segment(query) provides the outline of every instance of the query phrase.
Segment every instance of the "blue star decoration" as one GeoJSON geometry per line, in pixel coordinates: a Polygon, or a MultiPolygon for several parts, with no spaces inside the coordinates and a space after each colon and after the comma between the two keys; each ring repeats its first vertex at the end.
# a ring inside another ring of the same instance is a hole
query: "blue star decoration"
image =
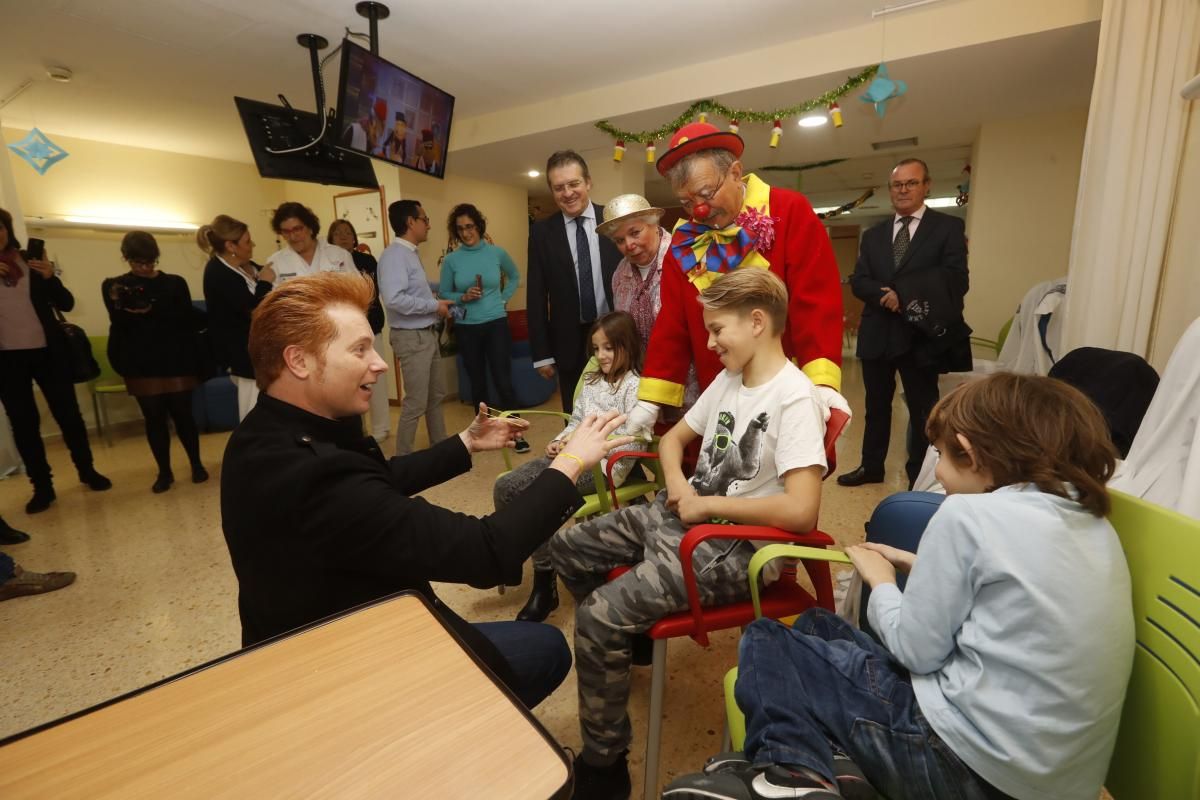
{"type": "Polygon", "coordinates": [[[67,151],[57,145],[47,138],[36,126],[21,141],[7,146],[32,166],[39,174],[43,174],[52,166],[69,155],[67,151]]]}
{"type": "Polygon", "coordinates": [[[894,81],[889,78],[886,64],[880,64],[878,71],[864,94],[860,95],[861,101],[874,104],[877,113],[880,118],[884,117],[888,100],[902,95],[908,90],[905,82],[901,80],[894,81]]]}

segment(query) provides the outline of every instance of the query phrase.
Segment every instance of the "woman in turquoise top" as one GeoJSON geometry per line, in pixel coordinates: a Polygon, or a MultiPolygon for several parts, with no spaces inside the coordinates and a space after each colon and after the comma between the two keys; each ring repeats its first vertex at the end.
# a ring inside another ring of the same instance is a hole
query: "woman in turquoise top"
{"type": "Polygon", "coordinates": [[[455,323],[457,341],[470,382],[472,406],[477,408],[481,401],[493,405],[487,394],[487,372],[490,372],[498,395],[496,408],[510,411],[515,405],[511,374],[511,343],[505,306],[519,285],[519,272],[506,250],[485,241],[486,220],[474,205],[464,203],[456,206],[449,215],[448,226],[451,242],[457,242],[457,247],[445,257],[441,269],[440,296],[461,305],[465,315],[455,323]]]}

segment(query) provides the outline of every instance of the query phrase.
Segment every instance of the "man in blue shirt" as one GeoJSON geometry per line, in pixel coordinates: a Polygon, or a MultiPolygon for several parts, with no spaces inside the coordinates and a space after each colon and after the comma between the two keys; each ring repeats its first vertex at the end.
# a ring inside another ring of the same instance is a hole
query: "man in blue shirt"
{"type": "Polygon", "coordinates": [[[380,256],[378,271],[380,297],[387,311],[392,349],[400,364],[404,393],[398,426],[396,456],[411,454],[420,417],[425,416],[430,446],[447,437],[441,406],[445,393],[438,359],[440,354],[438,336],[434,329],[437,319],[448,317],[451,301],[435,298],[417,251],[417,246],[426,241],[430,230],[429,218],[417,200],[399,200],[389,206],[388,217],[396,237],[380,256]]]}

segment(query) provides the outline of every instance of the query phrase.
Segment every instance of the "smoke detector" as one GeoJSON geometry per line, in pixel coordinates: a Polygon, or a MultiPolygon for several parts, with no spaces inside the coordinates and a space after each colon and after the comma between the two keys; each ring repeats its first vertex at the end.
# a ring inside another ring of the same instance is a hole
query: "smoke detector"
{"type": "Polygon", "coordinates": [[[46,69],[47,77],[55,81],[63,83],[67,83],[71,81],[73,77],[73,73],[71,69],[63,66],[51,66],[46,69]]]}

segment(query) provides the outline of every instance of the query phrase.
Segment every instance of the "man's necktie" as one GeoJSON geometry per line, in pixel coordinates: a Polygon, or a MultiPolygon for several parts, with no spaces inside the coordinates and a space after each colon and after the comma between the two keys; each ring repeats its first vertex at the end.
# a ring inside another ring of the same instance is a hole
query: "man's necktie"
{"type": "Polygon", "coordinates": [[[597,310],[591,258],[590,247],[585,228],[585,217],[581,215],[575,218],[576,228],[576,247],[581,321],[588,324],[597,318],[597,310]]]}
{"type": "Polygon", "coordinates": [[[901,227],[894,239],[893,246],[894,266],[898,267],[904,256],[910,244],[910,238],[908,227],[914,217],[909,216],[905,216],[900,218],[901,227]]]}

